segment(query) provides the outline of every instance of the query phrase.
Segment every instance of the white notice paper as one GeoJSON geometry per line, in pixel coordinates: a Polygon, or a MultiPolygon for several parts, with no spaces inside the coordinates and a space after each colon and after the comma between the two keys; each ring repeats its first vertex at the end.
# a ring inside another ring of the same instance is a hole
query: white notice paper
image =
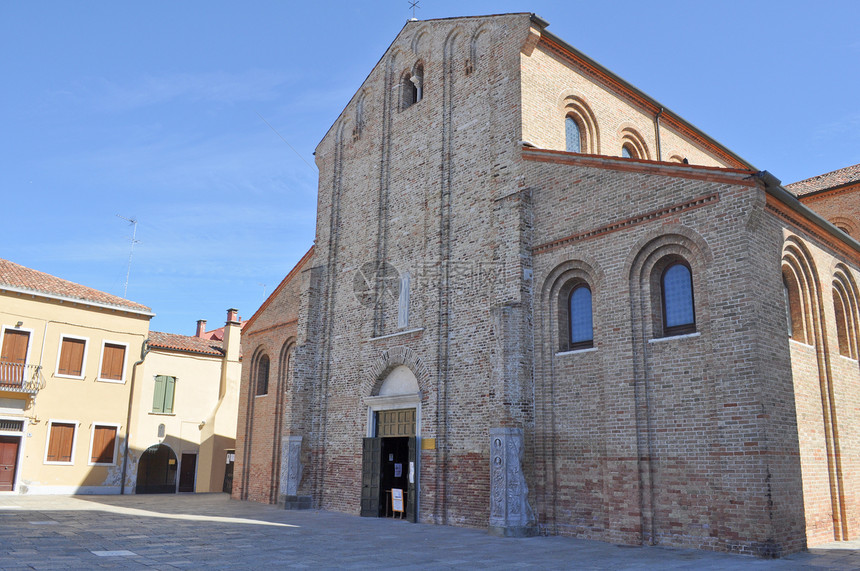
{"type": "Polygon", "coordinates": [[[392,512],[403,512],[403,489],[391,489],[392,497],[392,512]]]}
{"type": "Polygon", "coordinates": [[[409,464],[409,476],[408,474],[409,479],[409,483],[414,484],[414,462],[410,461],[409,464]]]}

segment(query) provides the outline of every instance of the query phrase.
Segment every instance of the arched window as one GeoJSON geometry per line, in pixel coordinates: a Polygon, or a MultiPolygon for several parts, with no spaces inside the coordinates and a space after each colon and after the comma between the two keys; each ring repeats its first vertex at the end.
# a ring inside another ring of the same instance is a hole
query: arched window
{"type": "Polygon", "coordinates": [[[582,148],[582,135],[580,127],[576,120],[570,116],[566,116],[565,122],[566,151],[580,153],[582,148]]]}
{"type": "Polygon", "coordinates": [[[783,287],[784,301],[786,310],[787,332],[789,337],[793,337],[794,329],[791,307],[791,295],[789,286],[785,275],[783,275],[783,287]]]}
{"type": "Polygon", "coordinates": [[[631,151],[631,146],[626,144],[622,147],[622,153],[621,153],[623,158],[636,158],[636,156],[635,151],[631,151]]]}
{"type": "Polygon", "coordinates": [[[568,298],[570,344],[569,348],[573,350],[593,347],[593,329],[592,296],[590,288],[584,283],[573,288],[568,298]]]}
{"type": "Polygon", "coordinates": [[[262,355],[258,361],[256,373],[256,396],[266,395],[268,391],[270,362],[267,355],[262,355]]]}
{"type": "Polygon", "coordinates": [[[691,333],[696,331],[692,277],[690,269],[685,262],[676,262],[667,266],[663,271],[661,278],[661,288],[663,323],[663,336],[671,336],[691,333]]]}

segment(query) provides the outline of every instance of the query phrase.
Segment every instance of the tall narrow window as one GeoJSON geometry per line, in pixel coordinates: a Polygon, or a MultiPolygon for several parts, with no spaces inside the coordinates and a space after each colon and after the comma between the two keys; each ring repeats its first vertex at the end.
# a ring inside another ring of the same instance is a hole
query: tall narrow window
{"type": "Polygon", "coordinates": [[[631,148],[627,145],[626,145],[622,147],[622,153],[621,153],[623,158],[634,158],[634,156],[630,149],[631,148]]]}
{"type": "Polygon", "coordinates": [[[398,328],[403,329],[409,327],[410,294],[410,274],[407,272],[403,272],[400,277],[400,287],[398,305],[398,328]]]}
{"type": "Polygon", "coordinates": [[[786,312],[787,330],[788,336],[791,337],[793,336],[794,328],[793,320],[792,316],[790,294],[790,289],[787,281],[784,275],[783,278],[783,288],[785,308],[786,312]]]}
{"type": "Polygon", "coordinates": [[[677,262],[670,265],[664,270],[661,278],[664,336],[672,336],[695,332],[695,314],[691,271],[685,263],[677,262]]]}
{"type": "Polygon", "coordinates": [[[157,375],[155,379],[152,410],[153,413],[168,414],[172,414],[174,410],[174,402],[176,378],[171,376],[157,375]]]}
{"type": "Polygon", "coordinates": [[[256,395],[260,396],[268,394],[269,372],[269,359],[267,355],[264,355],[260,357],[257,367],[256,382],[256,395]]]}
{"type": "Polygon", "coordinates": [[[573,289],[570,294],[569,303],[570,347],[573,350],[593,347],[593,329],[592,296],[591,291],[587,285],[581,284],[573,289]]]}
{"type": "Polygon", "coordinates": [[[580,153],[582,146],[582,137],[579,125],[573,117],[567,116],[565,120],[566,151],[580,153]]]}

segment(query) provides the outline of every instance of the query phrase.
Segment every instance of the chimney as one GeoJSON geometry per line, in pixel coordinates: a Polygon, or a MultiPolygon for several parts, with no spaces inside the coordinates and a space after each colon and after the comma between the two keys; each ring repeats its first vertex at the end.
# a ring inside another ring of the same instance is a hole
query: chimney
{"type": "Polygon", "coordinates": [[[197,328],[195,336],[199,338],[203,336],[205,334],[206,330],[206,325],[207,321],[203,319],[197,321],[197,328]]]}
{"type": "Polygon", "coordinates": [[[238,361],[240,349],[240,337],[241,329],[237,309],[232,308],[227,310],[227,321],[224,328],[224,334],[222,343],[226,358],[230,361],[238,361]]]}

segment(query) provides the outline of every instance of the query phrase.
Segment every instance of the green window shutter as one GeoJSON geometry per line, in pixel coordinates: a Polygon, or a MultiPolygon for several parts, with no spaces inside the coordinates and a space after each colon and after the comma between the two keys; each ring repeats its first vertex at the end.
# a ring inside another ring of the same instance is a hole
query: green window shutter
{"type": "Polygon", "coordinates": [[[167,412],[164,410],[165,388],[167,377],[159,375],[155,377],[155,382],[152,412],[159,413],[167,412]]]}
{"type": "Polygon", "coordinates": [[[164,387],[164,413],[173,413],[174,396],[175,384],[175,377],[166,377],[164,387]]]}

